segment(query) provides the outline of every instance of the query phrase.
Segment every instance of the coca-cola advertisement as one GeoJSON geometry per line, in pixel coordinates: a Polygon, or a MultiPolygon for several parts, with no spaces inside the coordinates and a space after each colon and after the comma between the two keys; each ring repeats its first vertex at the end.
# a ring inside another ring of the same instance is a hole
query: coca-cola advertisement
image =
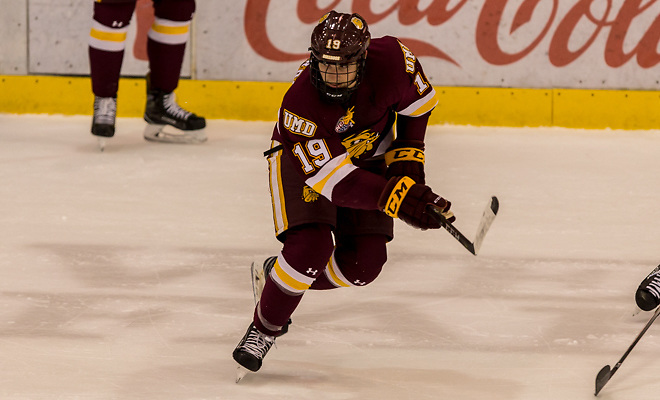
{"type": "MultiPolygon", "coordinates": [[[[439,85],[513,87],[635,88],[649,89],[658,87],[658,73],[655,68],[660,60],[658,41],[660,37],[660,4],[655,0],[354,0],[248,0],[241,2],[243,9],[232,5],[233,13],[242,12],[241,18],[230,23],[231,15],[214,16],[225,24],[224,31],[238,29],[245,42],[238,50],[229,43],[223,44],[233,57],[238,52],[240,57],[231,61],[235,66],[224,71],[232,80],[284,80],[296,70],[291,66],[307,57],[309,33],[319,17],[331,9],[359,13],[368,21],[373,36],[391,35],[399,37],[422,61],[430,80],[439,85]],[[257,71],[269,71],[266,75],[257,71]]],[[[210,75],[221,73],[201,63],[210,75]]]]}
{"type": "MultiPolygon", "coordinates": [[[[657,65],[660,61],[660,1],[654,0],[249,0],[225,1],[197,0],[183,76],[205,80],[289,82],[308,54],[310,32],[321,16],[330,10],[360,14],[365,18],[373,37],[388,35],[396,36],[420,58],[430,80],[436,85],[495,87],[623,89],[659,89],[660,75],[657,65]]],[[[30,8],[18,0],[7,7],[2,19],[27,18],[31,23],[13,31],[17,43],[25,36],[27,50],[5,43],[0,45],[5,63],[0,62],[0,73],[43,73],[85,75],[89,70],[86,46],[92,14],[92,1],[72,0],[65,2],[30,2],[30,8]]],[[[144,58],[144,37],[149,21],[149,0],[141,0],[129,29],[123,75],[141,75],[148,69],[144,58]]]]}

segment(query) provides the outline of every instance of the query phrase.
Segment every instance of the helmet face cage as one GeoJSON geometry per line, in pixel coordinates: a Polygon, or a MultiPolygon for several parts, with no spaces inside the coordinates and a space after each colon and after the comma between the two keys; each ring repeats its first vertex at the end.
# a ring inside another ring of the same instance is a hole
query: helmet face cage
{"type": "Polygon", "coordinates": [[[343,103],[349,100],[351,95],[358,87],[362,78],[370,36],[366,22],[357,14],[342,14],[332,11],[322,17],[319,23],[313,31],[311,39],[310,56],[311,81],[326,101],[333,103],[343,103]]]}
{"type": "Polygon", "coordinates": [[[343,103],[349,100],[352,93],[356,90],[360,83],[362,78],[364,65],[366,57],[360,59],[349,63],[325,62],[312,57],[310,65],[311,69],[311,79],[313,84],[317,88],[327,101],[334,103],[343,103]]]}

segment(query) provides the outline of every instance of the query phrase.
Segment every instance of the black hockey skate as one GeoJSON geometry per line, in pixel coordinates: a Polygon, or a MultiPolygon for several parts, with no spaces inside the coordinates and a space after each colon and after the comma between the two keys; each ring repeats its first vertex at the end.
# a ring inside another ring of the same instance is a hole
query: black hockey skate
{"type": "MultiPolygon", "coordinates": [[[[267,353],[275,342],[275,337],[264,334],[258,331],[254,325],[255,324],[250,324],[246,333],[233,352],[233,357],[236,362],[244,368],[250,371],[255,372],[261,368],[263,360],[267,353]]],[[[242,377],[242,376],[237,379],[237,383],[242,377]]]]}
{"type": "Polygon", "coordinates": [[[204,143],[207,139],[203,129],[207,125],[204,118],[196,115],[182,108],[177,104],[174,92],[167,93],[161,90],[147,90],[147,101],[144,116],[144,120],[149,124],[145,130],[144,135],[146,140],[170,143],[204,143]],[[179,132],[169,132],[164,130],[167,125],[177,129],[179,132]]]}
{"type": "Polygon", "coordinates": [[[113,137],[115,132],[115,121],[116,117],[117,101],[116,97],[103,97],[95,96],[94,105],[94,111],[91,132],[93,135],[106,138],[113,137]]]}
{"type": "Polygon", "coordinates": [[[643,311],[650,311],[660,305],[660,264],[643,280],[636,291],[635,298],[637,304],[643,311]]]}

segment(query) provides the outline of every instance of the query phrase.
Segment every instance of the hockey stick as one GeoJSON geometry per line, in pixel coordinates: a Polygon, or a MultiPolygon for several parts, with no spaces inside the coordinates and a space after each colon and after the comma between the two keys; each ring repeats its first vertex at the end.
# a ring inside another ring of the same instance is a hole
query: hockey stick
{"type": "Polygon", "coordinates": [[[434,205],[430,204],[426,205],[426,210],[457,240],[471,253],[476,256],[480,248],[484,238],[494,220],[499,208],[499,202],[497,197],[493,196],[490,201],[483,214],[479,224],[474,242],[471,241],[442,215],[442,209],[434,205]]]}
{"type": "Polygon", "coordinates": [[[615,365],[611,370],[609,365],[607,365],[601,369],[597,375],[595,383],[595,395],[596,397],[605,385],[619,368],[623,362],[655,320],[660,314],[660,306],[655,312],[651,318],[626,351],[621,358],[615,365]]]}

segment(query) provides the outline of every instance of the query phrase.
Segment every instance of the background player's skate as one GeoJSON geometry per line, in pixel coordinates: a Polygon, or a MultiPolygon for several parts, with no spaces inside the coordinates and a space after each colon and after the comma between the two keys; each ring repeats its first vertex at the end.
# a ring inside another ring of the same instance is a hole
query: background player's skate
{"type": "Polygon", "coordinates": [[[169,143],[193,144],[206,142],[207,138],[203,128],[207,125],[204,118],[196,115],[184,109],[177,104],[174,92],[167,93],[157,89],[148,89],[146,106],[144,115],[144,119],[148,124],[144,132],[145,140],[169,143]]]}
{"type": "Polygon", "coordinates": [[[100,150],[103,151],[105,147],[105,140],[114,136],[117,104],[117,99],[114,97],[103,97],[95,96],[93,120],[92,122],[91,133],[97,137],[100,150]]]}

